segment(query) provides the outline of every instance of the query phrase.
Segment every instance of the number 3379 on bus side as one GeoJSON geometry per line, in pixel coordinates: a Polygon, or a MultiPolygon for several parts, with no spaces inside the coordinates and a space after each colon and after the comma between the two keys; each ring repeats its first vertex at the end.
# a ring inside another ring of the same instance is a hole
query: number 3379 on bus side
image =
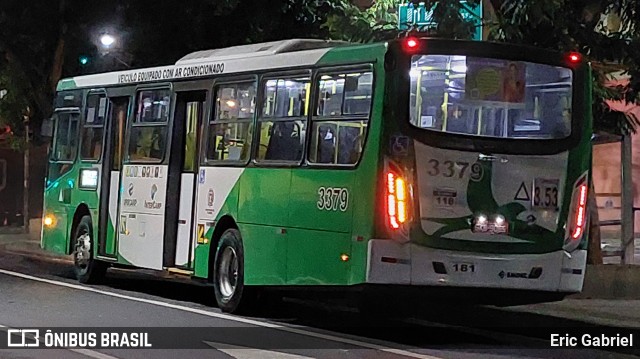
{"type": "Polygon", "coordinates": [[[339,210],[343,212],[347,210],[349,202],[349,194],[348,189],[344,188],[320,187],[317,192],[318,196],[317,206],[318,210],[335,211],[339,210]]]}

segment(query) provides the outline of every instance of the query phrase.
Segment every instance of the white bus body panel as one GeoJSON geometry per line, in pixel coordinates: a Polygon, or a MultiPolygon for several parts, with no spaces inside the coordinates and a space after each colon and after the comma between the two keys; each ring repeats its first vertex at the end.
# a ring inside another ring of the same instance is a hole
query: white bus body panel
{"type": "MultiPolygon", "coordinates": [[[[189,250],[190,242],[192,241],[193,215],[193,205],[194,183],[195,175],[192,173],[183,173],[181,178],[178,223],[175,263],[178,266],[183,266],[188,264],[191,258],[189,250]]],[[[192,247],[195,248],[195,242],[192,247]]]]}
{"type": "Polygon", "coordinates": [[[132,265],[143,268],[163,270],[163,257],[165,214],[168,165],[125,165],[123,169],[122,184],[122,193],[120,199],[120,210],[118,234],[118,248],[120,256],[132,265]]]}
{"type": "Polygon", "coordinates": [[[584,279],[584,271],[586,263],[586,250],[576,250],[569,255],[563,250],[540,254],[488,254],[443,250],[424,247],[409,243],[402,243],[385,239],[375,239],[368,242],[367,283],[384,284],[398,284],[424,286],[481,287],[486,288],[519,289],[572,293],[581,291],[584,279]],[[535,279],[528,276],[535,266],[542,269],[541,275],[535,279]],[[436,273],[433,262],[442,263],[447,273],[436,273]],[[466,272],[456,271],[455,265],[474,265],[473,272],[468,267],[466,272]]]}
{"type": "MultiPolygon", "coordinates": [[[[204,227],[203,229],[204,233],[208,232],[220,215],[225,213],[220,213],[227,202],[227,198],[239,180],[245,168],[233,167],[201,167],[198,175],[197,194],[197,204],[196,208],[197,224],[204,227]]],[[[235,201],[231,200],[228,204],[235,206],[235,201]]]]}

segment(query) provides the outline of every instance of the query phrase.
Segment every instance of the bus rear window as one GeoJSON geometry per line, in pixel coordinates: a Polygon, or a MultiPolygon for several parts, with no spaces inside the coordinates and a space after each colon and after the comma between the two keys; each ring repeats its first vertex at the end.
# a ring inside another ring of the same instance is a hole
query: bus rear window
{"type": "Polygon", "coordinates": [[[571,114],[572,72],[567,68],[535,63],[453,55],[417,55],[412,57],[410,76],[410,120],[412,125],[426,130],[486,137],[534,139],[559,139],[569,137],[571,130],[571,114]]]}

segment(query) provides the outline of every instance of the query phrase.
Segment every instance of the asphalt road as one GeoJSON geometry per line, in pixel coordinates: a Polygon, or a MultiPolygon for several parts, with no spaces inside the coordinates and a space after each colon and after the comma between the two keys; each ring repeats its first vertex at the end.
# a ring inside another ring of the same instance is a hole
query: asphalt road
{"type": "MultiPolygon", "coordinates": [[[[11,328],[50,328],[54,331],[93,331],[148,332],[153,349],[20,349],[0,350],[0,358],[192,358],[234,358],[243,359],[262,358],[285,359],[308,358],[524,358],[631,358],[629,350],[551,349],[545,328],[557,328],[560,334],[565,328],[586,327],[584,323],[487,307],[425,306],[426,310],[412,311],[409,316],[389,319],[364,318],[355,310],[340,304],[289,298],[261,317],[241,317],[224,314],[214,307],[212,288],[179,281],[165,281],[145,273],[118,270],[110,271],[105,283],[95,286],[80,285],[74,280],[71,267],[67,262],[0,253],[0,330],[7,331],[11,328]]],[[[614,331],[620,328],[589,327],[596,331],[614,331]]],[[[0,331],[0,343],[7,338],[0,331]]],[[[637,339],[636,348],[640,348],[640,335],[637,339]]]]}

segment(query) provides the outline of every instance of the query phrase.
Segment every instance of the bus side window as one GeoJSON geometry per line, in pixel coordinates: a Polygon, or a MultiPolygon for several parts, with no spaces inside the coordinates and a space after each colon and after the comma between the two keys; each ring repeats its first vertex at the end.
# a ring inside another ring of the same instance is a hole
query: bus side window
{"type": "Polygon", "coordinates": [[[81,155],[82,160],[99,161],[102,155],[104,127],[107,110],[107,97],[103,94],[88,94],[85,115],[85,119],[82,130],[81,155]]]}
{"type": "Polygon", "coordinates": [[[298,162],[302,160],[302,151],[305,139],[311,84],[310,76],[303,75],[284,78],[270,79],[264,82],[264,104],[262,114],[258,122],[258,130],[260,135],[258,140],[259,148],[257,155],[257,161],[292,162],[298,162]]]}
{"type": "Polygon", "coordinates": [[[211,161],[247,161],[250,155],[251,147],[251,127],[255,113],[256,85],[253,81],[218,85],[215,89],[215,115],[209,127],[207,150],[207,159],[211,161]]]}
{"type": "Polygon", "coordinates": [[[129,135],[128,160],[135,162],[147,162],[158,163],[162,161],[166,150],[167,136],[167,128],[170,104],[170,90],[166,89],[156,89],[152,90],[143,90],[138,93],[137,111],[129,135]]]}
{"type": "Polygon", "coordinates": [[[372,94],[373,73],[369,71],[353,71],[328,73],[320,75],[318,86],[318,99],[312,122],[311,145],[309,151],[309,162],[321,164],[354,164],[359,161],[366,135],[372,100],[372,94]]]}
{"type": "Polygon", "coordinates": [[[51,182],[55,180],[71,169],[73,163],[77,157],[79,116],[79,113],[61,113],[56,115],[56,126],[52,151],[51,153],[49,169],[47,179],[51,182]]]}

